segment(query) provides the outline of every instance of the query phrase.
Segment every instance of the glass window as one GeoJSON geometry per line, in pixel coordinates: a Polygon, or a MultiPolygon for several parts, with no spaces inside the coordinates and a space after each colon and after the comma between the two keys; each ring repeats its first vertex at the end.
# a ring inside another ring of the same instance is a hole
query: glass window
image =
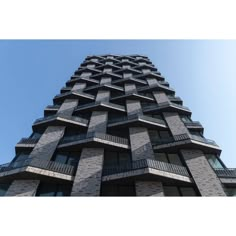
{"type": "Polygon", "coordinates": [[[166,197],[167,196],[180,196],[180,194],[178,188],[174,186],[163,186],[164,192],[166,197]]]}
{"type": "Polygon", "coordinates": [[[195,192],[194,188],[190,187],[180,187],[180,189],[182,196],[196,196],[196,192],[195,192]]]}
{"type": "Polygon", "coordinates": [[[156,130],[149,130],[149,136],[152,143],[154,143],[160,141],[160,137],[158,131],[156,130]]]}
{"type": "Polygon", "coordinates": [[[181,118],[183,122],[191,122],[191,118],[187,116],[182,116],[181,118]]]}
{"type": "Polygon", "coordinates": [[[224,168],[218,159],[214,154],[206,154],[206,156],[208,160],[208,161],[212,167],[213,168],[224,168]]]}
{"type": "Polygon", "coordinates": [[[69,196],[70,194],[71,189],[71,185],[54,184],[52,183],[41,183],[36,194],[36,196],[69,196]]]}
{"type": "Polygon", "coordinates": [[[30,138],[35,139],[39,139],[40,138],[42,134],[36,132],[32,133],[32,135],[30,137],[30,138]]]}
{"type": "Polygon", "coordinates": [[[67,160],[67,154],[65,153],[66,154],[61,153],[57,153],[59,154],[56,154],[54,161],[57,162],[64,164],[66,164],[67,160]]]}
{"type": "Polygon", "coordinates": [[[2,183],[1,185],[0,183],[0,196],[5,196],[6,193],[10,185],[11,184],[6,183],[2,183]]]}
{"type": "Polygon", "coordinates": [[[81,154],[80,152],[70,152],[68,157],[66,165],[67,164],[75,166],[78,164],[81,154]]]}
{"type": "Polygon", "coordinates": [[[236,188],[226,188],[225,191],[227,196],[231,196],[236,197],[236,188]]]}
{"type": "Polygon", "coordinates": [[[199,137],[203,137],[202,133],[198,131],[190,131],[191,134],[199,137]]]}
{"type": "Polygon", "coordinates": [[[104,157],[104,166],[117,166],[118,164],[118,157],[117,152],[106,151],[104,157]]]}
{"type": "Polygon", "coordinates": [[[165,139],[170,137],[170,133],[167,131],[159,131],[159,136],[160,134],[161,139],[165,139]]]}
{"type": "Polygon", "coordinates": [[[156,160],[159,161],[168,163],[167,155],[164,153],[154,153],[155,157],[156,160]]]}
{"type": "Polygon", "coordinates": [[[127,153],[123,152],[125,153],[119,153],[119,165],[122,166],[126,166],[131,162],[131,158],[129,153],[125,152],[127,153]]]}
{"type": "Polygon", "coordinates": [[[182,163],[178,154],[177,153],[175,154],[168,154],[168,157],[169,161],[171,164],[180,165],[182,166],[182,163]]]}
{"type": "Polygon", "coordinates": [[[56,191],[57,189],[56,184],[41,184],[39,188],[39,192],[35,195],[40,196],[55,196],[56,191]]]}
{"type": "Polygon", "coordinates": [[[18,161],[16,162],[21,161],[22,161],[26,160],[29,156],[29,154],[24,153],[20,153],[17,157],[15,161],[18,161]]]}

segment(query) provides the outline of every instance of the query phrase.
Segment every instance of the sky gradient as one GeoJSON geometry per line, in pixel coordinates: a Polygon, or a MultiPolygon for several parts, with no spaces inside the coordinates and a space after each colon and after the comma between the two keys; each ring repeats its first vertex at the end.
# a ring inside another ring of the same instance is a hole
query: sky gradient
{"type": "Polygon", "coordinates": [[[0,125],[0,163],[5,163],[11,161],[15,154],[14,146],[23,137],[28,137],[32,132],[32,125],[35,119],[42,117],[44,108],[52,103],[53,97],[60,92],[65,83],[79,66],[87,55],[100,54],[143,54],[149,57],[153,63],[176,91],[176,95],[182,97],[183,105],[190,108],[192,112],[192,119],[201,122],[204,128],[204,137],[215,140],[222,149],[221,158],[228,167],[236,167],[236,156],[234,152],[236,125],[235,119],[236,115],[236,80],[235,76],[236,50],[236,41],[218,40],[62,40],[20,40],[0,40],[0,73],[1,83],[0,104],[1,108],[0,125]]]}

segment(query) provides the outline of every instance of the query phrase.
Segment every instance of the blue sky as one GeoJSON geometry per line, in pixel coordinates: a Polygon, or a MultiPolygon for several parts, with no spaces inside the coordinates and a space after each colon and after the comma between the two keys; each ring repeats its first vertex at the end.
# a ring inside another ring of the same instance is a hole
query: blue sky
{"type": "Polygon", "coordinates": [[[43,116],[43,111],[46,106],[52,104],[53,97],[57,94],[87,55],[111,53],[116,54],[146,54],[170,84],[176,91],[176,95],[182,97],[185,106],[191,108],[193,120],[200,121],[205,129],[205,137],[216,141],[222,149],[221,158],[228,167],[236,167],[236,156],[233,151],[236,141],[234,135],[236,131],[236,107],[234,103],[236,99],[236,81],[235,77],[236,47],[236,41],[204,40],[67,40],[63,41],[55,40],[10,40],[6,41],[0,40],[0,74],[1,82],[0,105],[1,109],[0,136],[0,163],[7,163],[15,156],[14,146],[21,138],[29,136],[32,131],[31,126],[35,119],[43,116]]]}

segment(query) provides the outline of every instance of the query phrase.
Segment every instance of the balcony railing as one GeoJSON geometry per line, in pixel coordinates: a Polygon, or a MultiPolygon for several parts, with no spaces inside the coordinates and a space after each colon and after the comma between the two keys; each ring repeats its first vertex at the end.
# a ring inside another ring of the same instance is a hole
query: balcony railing
{"type": "Polygon", "coordinates": [[[16,144],[36,144],[39,140],[39,138],[35,139],[37,138],[23,138],[16,144]]]}
{"type": "Polygon", "coordinates": [[[87,87],[85,90],[85,91],[94,89],[99,88],[105,86],[105,87],[114,88],[118,90],[124,91],[123,90],[123,88],[119,86],[114,85],[109,83],[110,84],[101,84],[87,87]]]}
{"type": "Polygon", "coordinates": [[[118,117],[108,120],[108,124],[113,124],[115,123],[127,121],[139,119],[139,118],[144,120],[165,125],[165,121],[160,119],[147,116],[140,114],[135,114],[133,115],[121,117],[118,117]]]}
{"type": "Polygon", "coordinates": [[[173,164],[162,162],[156,160],[148,159],[140,159],[142,160],[132,161],[132,162],[122,166],[118,166],[104,167],[103,170],[103,176],[104,176],[121,173],[145,168],[150,168],[158,170],[176,174],[188,177],[190,177],[190,176],[186,168],[185,167],[173,164]]]}
{"type": "Polygon", "coordinates": [[[66,137],[64,137],[60,143],[63,144],[69,143],[72,142],[80,141],[92,138],[97,138],[111,142],[125,145],[129,145],[129,143],[128,139],[103,133],[95,132],[90,133],[77,135],[66,137]]]}
{"type": "Polygon", "coordinates": [[[208,139],[206,139],[206,138],[195,135],[190,135],[190,138],[193,140],[205,143],[210,145],[217,146],[218,146],[215,141],[208,139]]]}
{"type": "Polygon", "coordinates": [[[87,97],[91,99],[94,99],[94,96],[90,94],[82,92],[81,90],[74,90],[72,91],[67,92],[60,94],[56,95],[55,98],[64,97],[62,96],[71,95],[73,93],[83,96],[87,97]]]}
{"type": "Polygon", "coordinates": [[[89,103],[82,105],[78,106],[77,109],[77,110],[79,109],[88,108],[99,105],[106,105],[110,106],[114,108],[125,110],[125,107],[117,104],[112,103],[105,101],[98,101],[96,102],[89,103]]]}
{"type": "Polygon", "coordinates": [[[198,136],[185,133],[183,133],[185,134],[175,135],[172,137],[170,137],[159,140],[153,142],[153,145],[157,145],[157,146],[159,145],[171,143],[179,141],[188,140],[193,140],[197,141],[211,145],[215,146],[219,146],[215,143],[215,141],[198,136]]]}
{"type": "Polygon", "coordinates": [[[232,168],[217,168],[215,169],[214,169],[218,177],[225,178],[236,178],[236,169],[232,168]]]}
{"type": "Polygon", "coordinates": [[[78,117],[74,116],[67,116],[60,114],[54,114],[56,115],[52,115],[44,117],[38,119],[33,123],[35,124],[45,121],[46,121],[57,118],[62,118],[70,120],[81,123],[86,124],[88,124],[88,120],[78,117]]]}
{"type": "Polygon", "coordinates": [[[15,169],[29,166],[52,171],[68,175],[73,175],[75,171],[75,167],[70,165],[60,163],[52,161],[45,160],[37,158],[28,158],[28,159],[20,161],[17,161],[1,165],[0,168],[0,173],[2,172],[9,171],[15,169]]]}
{"type": "Polygon", "coordinates": [[[189,108],[181,105],[170,102],[164,102],[162,103],[151,105],[144,106],[143,109],[145,111],[147,111],[155,109],[160,109],[165,108],[169,106],[171,106],[186,110],[186,111],[190,111],[189,108]]]}
{"type": "Polygon", "coordinates": [[[147,84],[147,82],[143,80],[134,78],[130,77],[132,78],[119,79],[112,82],[113,83],[125,82],[129,80],[131,80],[135,82],[137,82],[143,84],[147,84]]]}
{"type": "Polygon", "coordinates": [[[45,108],[48,109],[53,109],[58,110],[59,109],[61,105],[49,105],[45,108]]]}
{"type": "Polygon", "coordinates": [[[196,121],[183,121],[186,126],[194,126],[195,127],[202,126],[200,122],[196,121]]]}

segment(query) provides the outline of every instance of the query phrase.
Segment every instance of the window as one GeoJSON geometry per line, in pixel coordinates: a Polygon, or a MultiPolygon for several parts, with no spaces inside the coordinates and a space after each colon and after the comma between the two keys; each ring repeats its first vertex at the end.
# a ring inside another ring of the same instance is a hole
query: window
{"type": "Polygon", "coordinates": [[[203,136],[202,132],[196,131],[190,131],[191,134],[199,137],[203,137],[203,136]]]}
{"type": "Polygon", "coordinates": [[[21,167],[29,157],[29,153],[27,152],[20,152],[22,153],[18,153],[11,163],[11,165],[10,163],[11,167],[18,168],[16,167],[21,167]]]}
{"type": "Polygon", "coordinates": [[[164,189],[165,196],[197,196],[197,194],[194,188],[192,187],[186,187],[170,186],[163,186],[163,191],[164,189]]]}
{"type": "Polygon", "coordinates": [[[164,192],[166,197],[167,196],[180,196],[180,194],[178,188],[174,186],[163,186],[164,192]]]}
{"type": "Polygon", "coordinates": [[[167,140],[171,138],[171,135],[169,131],[165,131],[153,130],[148,130],[150,138],[151,143],[155,145],[156,144],[161,142],[162,141],[167,140]]]}
{"type": "Polygon", "coordinates": [[[190,117],[188,116],[181,116],[182,121],[185,122],[191,122],[192,121],[190,117]]]}
{"type": "Polygon", "coordinates": [[[66,185],[50,183],[41,183],[37,191],[36,196],[70,196],[71,189],[71,185],[66,185]]]}
{"type": "Polygon", "coordinates": [[[196,192],[195,192],[194,188],[190,187],[180,187],[180,191],[182,196],[196,196],[196,192]]]}
{"type": "Polygon", "coordinates": [[[226,188],[225,191],[226,195],[229,196],[236,197],[236,188],[226,188]]]}
{"type": "Polygon", "coordinates": [[[124,167],[130,164],[131,162],[131,157],[130,153],[126,152],[120,152],[106,151],[104,157],[104,167],[120,167],[124,166],[124,167]]]}
{"type": "Polygon", "coordinates": [[[40,133],[35,132],[31,134],[30,138],[33,139],[39,139],[40,138],[42,134],[40,133]]]}
{"type": "Polygon", "coordinates": [[[177,153],[172,154],[170,153],[154,153],[155,157],[155,159],[159,161],[173,164],[177,165],[181,165],[181,166],[183,165],[179,156],[177,153]]]}
{"type": "Polygon", "coordinates": [[[81,153],[79,151],[63,152],[59,151],[61,152],[58,152],[54,155],[53,160],[54,161],[59,163],[66,164],[70,165],[77,166],[78,163],[80,158],[81,153]]]}
{"type": "Polygon", "coordinates": [[[212,167],[212,168],[216,168],[214,169],[219,168],[224,168],[217,157],[213,154],[207,154],[205,155],[208,161],[212,167]]]}
{"type": "Polygon", "coordinates": [[[1,183],[0,186],[0,196],[5,196],[6,193],[10,185],[9,183],[1,183]]]}
{"type": "Polygon", "coordinates": [[[136,196],[135,188],[133,183],[129,183],[131,184],[102,184],[101,189],[101,196],[136,196]]]}

